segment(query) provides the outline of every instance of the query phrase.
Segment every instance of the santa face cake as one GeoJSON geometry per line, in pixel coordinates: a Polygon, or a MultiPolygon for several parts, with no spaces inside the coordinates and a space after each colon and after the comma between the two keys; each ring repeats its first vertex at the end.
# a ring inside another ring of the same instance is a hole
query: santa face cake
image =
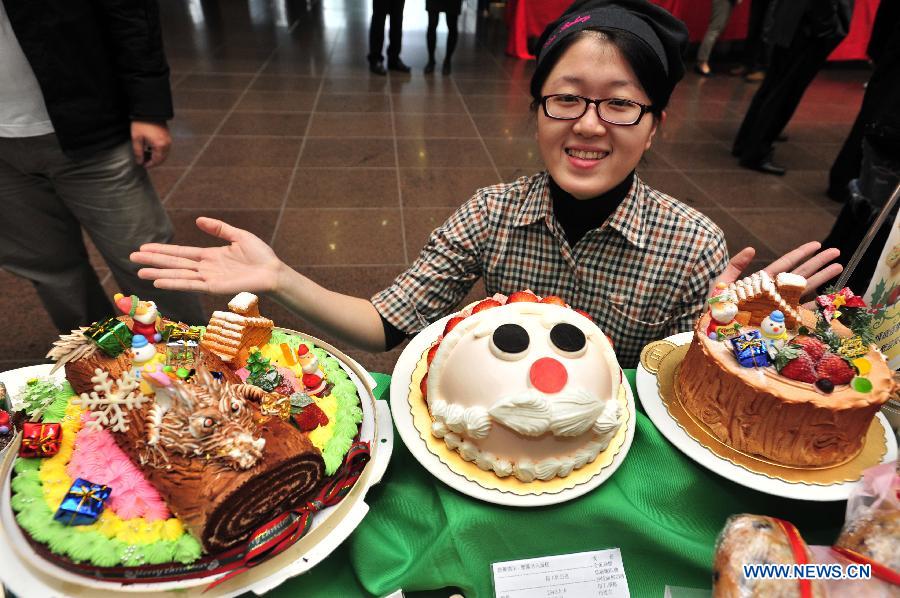
{"type": "Polygon", "coordinates": [[[621,415],[617,397],[621,373],[607,337],[588,318],[559,305],[524,302],[509,304],[475,313],[459,322],[440,342],[428,371],[426,399],[433,420],[432,433],[458,452],[462,458],[501,477],[514,476],[524,482],[564,477],[595,459],[608,445],[620,425],[621,415]]]}

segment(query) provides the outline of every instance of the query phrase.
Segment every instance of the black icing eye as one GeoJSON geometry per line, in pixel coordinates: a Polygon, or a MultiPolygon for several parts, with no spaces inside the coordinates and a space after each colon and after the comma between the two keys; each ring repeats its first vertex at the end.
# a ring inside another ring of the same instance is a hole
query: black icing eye
{"type": "Polygon", "coordinates": [[[216,424],[215,420],[211,418],[208,417],[203,419],[203,427],[207,429],[213,428],[216,424]]]}
{"type": "Polygon", "coordinates": [[[586,347],[586,338],[583,332],[578,327],[568,323],[560,323],[553,326],[550,332],[550,339],[552,343],[562,354],[570,356],[577,356],[581,354],[586,347]]]}
{"type": "Polygon", "coordinates": [[[234,400],[232,400],[230,405],[232,413],[235,414],[241,413],[240,412],[242,408],[242,404],[238,401],[234,400]]]}
{"type": "Polygon", "coordinates": [[[521,326],[517,324],[502,324],[495,329],[491,338],[491,350],[497,357],[508,360],[521,358],[529,346],[530,339],[527,331],[521,326]]]}

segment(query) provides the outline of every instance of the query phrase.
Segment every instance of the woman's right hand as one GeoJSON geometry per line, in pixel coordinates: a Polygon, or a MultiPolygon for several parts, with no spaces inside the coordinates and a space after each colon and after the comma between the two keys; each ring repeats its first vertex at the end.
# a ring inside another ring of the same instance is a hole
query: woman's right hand
{"type": "Polygon", "coordinates": [[[149,267],[139,269],[138,276],[143,279],[153,280],[155,288],[223,294],[229,294],[243,291],[258,292],[271,292],[276,290],[285,267],[269,245],[253,234],[216,219],[201,217],[195,223],[203,232],[230,242],[230,245],[206,248],[154,243],[142,245],[139,251],[132,253],[130,257],[132,261],[149,267]]]}

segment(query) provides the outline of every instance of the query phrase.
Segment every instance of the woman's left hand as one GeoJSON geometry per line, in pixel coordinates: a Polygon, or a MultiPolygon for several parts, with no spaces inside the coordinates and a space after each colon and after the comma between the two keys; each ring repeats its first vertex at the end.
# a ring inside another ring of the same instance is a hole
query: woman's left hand
{"type": "MultiPolygon", "coordinates": [[[[800,246],[777,259],[764,269],[773,278],[780,272],[791,272],[807,278],[807,291],[813,291],[824,283],[839,275],[843,271],[843,266],[833,262],[840,254],[839,250],[835,248],[821,250],[821,242],[813,241],[800,246]]],[[[732,257],[723,273],[714,281],[713,286],[719,282],[731,283],[736,281],[744,275],[743,271],[748,267],[755,255],[755,249],[751,247],[746,247],[732,257]]]]}

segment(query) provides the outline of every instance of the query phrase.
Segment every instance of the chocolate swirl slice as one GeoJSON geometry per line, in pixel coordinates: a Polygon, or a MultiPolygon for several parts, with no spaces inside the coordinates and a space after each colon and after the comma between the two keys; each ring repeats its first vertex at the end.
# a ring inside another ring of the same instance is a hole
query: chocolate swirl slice
{"type": "Polygon", "coordinates": [[[146,477],[156,488],[171,510],[200,542],[208,553],[218,552],[247,539],[253,531],[286,510],[302,504],[307,495],[314,490],[324,474],[324,460],[305,434],[276,417],[262,416],[255,405],[247,403],[257,424],[257,435],[265,440],[264,457],[248,470],[238,470],[222,465],[222,461],[191,458],[169,454],[168,462],[156,467],[142,462],[141,455],[145,450],[146,429],[148,407],[133,414],[128,432],[113,434],[118,444],[141,469],[146,477]]]}

